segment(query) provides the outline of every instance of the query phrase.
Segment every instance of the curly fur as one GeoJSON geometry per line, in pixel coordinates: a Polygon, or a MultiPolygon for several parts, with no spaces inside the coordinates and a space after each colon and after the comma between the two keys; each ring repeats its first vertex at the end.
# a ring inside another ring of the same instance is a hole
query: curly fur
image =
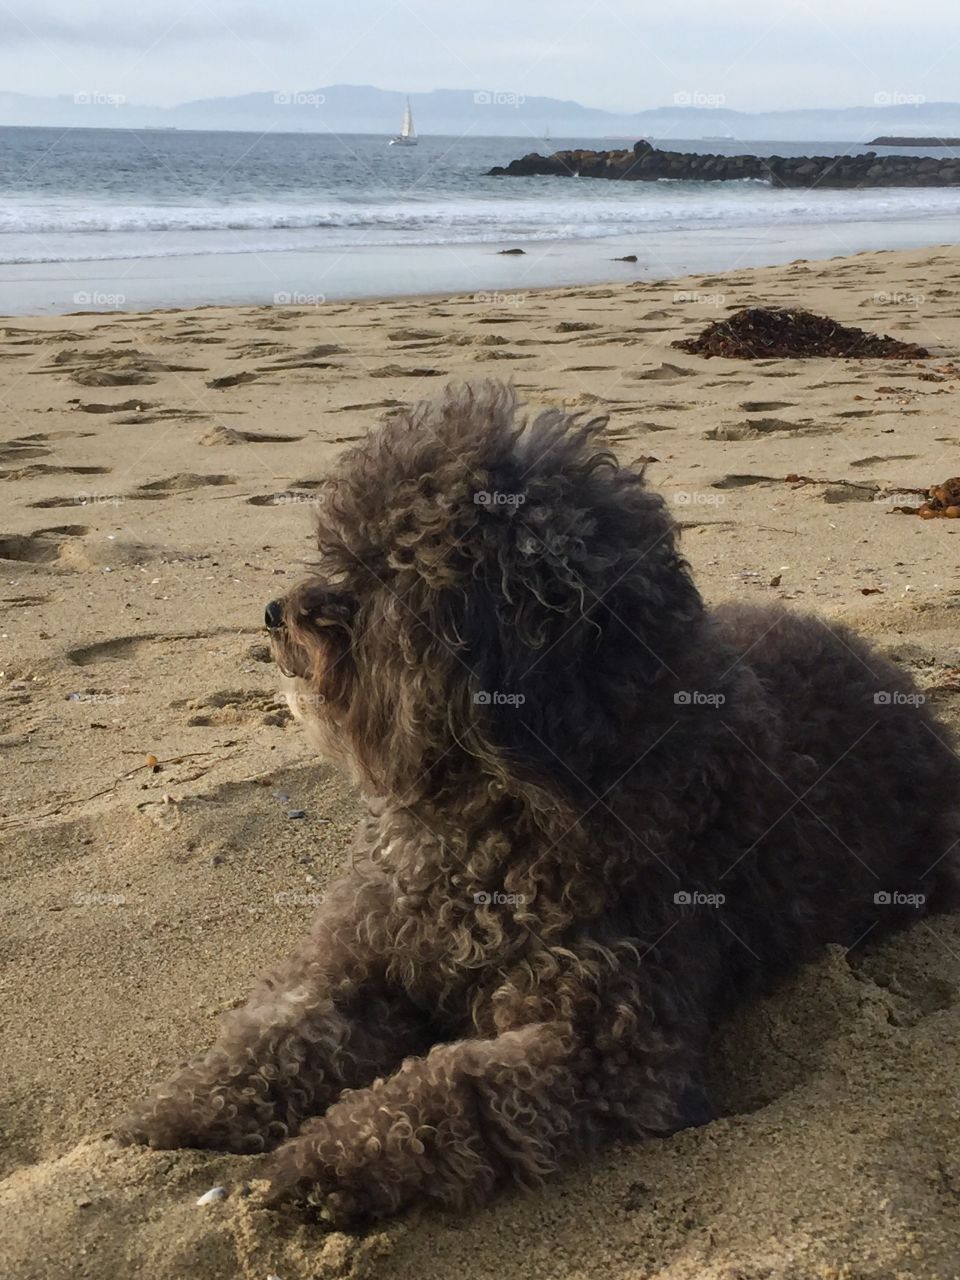
{"type": "Polygon", "coordinates": [[[358,778],[369,800],[352,869],[332,887],[297,953],[263,977],[245,1007],[229,1015],[218,1043],[144,1103],[121,1127],[125,1140],[246,1152],[271,1150],[272,1196],[305,1199],[337,1225],[393,1213],[420,1199],[461,1207],[480,1203],[508,1182],[532,1186],[561,1165],[613,1139],[668,1133],[711,1116],[702,1078],[706,1039],[732,1004],[768,986],[830,941],[848,946],[954,899],[960,767],[944,733],[905,676],[843,627],[778,609],[735,604],[707,612],[677,549],[677,532],[661,498],[594,442],[601,424],[550,411],[522,424],[512,390],[490,383],[453,390],[386,425],[344,456],[324,491],[314,574],[286,598],[272,637],[292,705],[323,752],[358,778]]]}

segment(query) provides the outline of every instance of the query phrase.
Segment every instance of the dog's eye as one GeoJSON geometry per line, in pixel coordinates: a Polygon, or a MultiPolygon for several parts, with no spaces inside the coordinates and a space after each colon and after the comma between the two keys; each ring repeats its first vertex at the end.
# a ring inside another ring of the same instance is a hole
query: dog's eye
{"type": "Polygon", "coordinates": [[[350,625],[357,611],[357,603],[354,597],[346,593],[331,591],[324,591],[309,601],[302,617],[315,625],[350,625]]]}

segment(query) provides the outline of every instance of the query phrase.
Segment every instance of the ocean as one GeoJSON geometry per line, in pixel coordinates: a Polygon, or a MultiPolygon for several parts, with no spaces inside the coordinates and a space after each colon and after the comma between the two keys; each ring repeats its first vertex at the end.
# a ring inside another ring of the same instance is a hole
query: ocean
{"type": "MultiPolygon", "coordinates": [[[[384,137],[354,135],[2,128],[0,140],[0,312],[40,311],[275,301],[459,290],[619,278],[609,259],[621,251],[638,254],[640,275],[662,275],[810,256],[955,240],[960,226],[960,189],[775,190],[755,181],[720,183],[614,183],[587,179],[489,178],[486,170],[531,150],[630,145],[628,140],[425,137],[416,148],[391,148],[384,137]],[[501,248],[523,248],[526,254],[511,261],[496,257],[501,248]]],[[[731,139],[664,142],[668,149],[790,155],[858,152],[868,148],[831,143],[742,143],[731,139]]]]}

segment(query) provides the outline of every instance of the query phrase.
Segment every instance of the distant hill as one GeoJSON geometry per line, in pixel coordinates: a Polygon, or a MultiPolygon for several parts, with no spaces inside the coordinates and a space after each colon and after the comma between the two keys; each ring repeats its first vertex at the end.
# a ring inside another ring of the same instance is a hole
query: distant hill
{"type": "MultiPolygon", "coordinates": [[[[584,106],[576,102],[483,89],[473,91],[441,89],[410,95],[417,131],[429,135],[513,136],[530,141],[530,149],[544,149],[544,134],[561,139],[648,138],[653,141],[724,137],[747,140],[864,142],[876,136],[955,136],[960,134],[960,103],[885,104],[866,107],[749,113],[699,103],[695,94],[683,95],[677,105],[624,114],[584,106]]],[[[399,129],[405,94],[370,86],[335,85],[309,90],[289,90],[190,101],[168,109],[115,101],[109,94],[95,92],[50,98],[0,92],[0,125],[25,125],[295,131],[390,134],[399,129]]]]}

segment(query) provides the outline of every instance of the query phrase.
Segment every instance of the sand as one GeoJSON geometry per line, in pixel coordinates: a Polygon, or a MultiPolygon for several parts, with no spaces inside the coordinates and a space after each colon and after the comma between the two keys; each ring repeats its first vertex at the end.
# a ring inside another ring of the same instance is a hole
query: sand
{"type": "Polygon", "coordinates": [[[948,722],[960,726],[960,522],[892,514],[898,493],[960,474],[960,249],[940,248],[811,262],[669,282],[292,308],[243,308],[19,319],[0,329],[0,482],[2,877],[0,1271],[18,1279],[149,1276],[151,1280],[331,1277],[497,1280],[779,1280],[950,1277],[960,1274],[960,918],[934,918],[893,939],[831,952],[718,1036],[713,1068],[723,1119],[665,1142],[614,1150],[526,1199],[512,1195],[466,1219],[422,1211],[362,1237],[331,1234],[237,1196],[201,1209],[194,1200],[211,1186],[257,1177],[257,1159],[120,1149],[106,1135],[124,1106],[214,1036],[218,1014],[243,999],[254,975],[304,929],[314,899],[341,862],[357,799],[310,751],[278,702],[260,628],[264,603],[290,586],[308,557],[314,484],[332,457],[379,418],[453,377],[510,376],[532,406],[557,404],[609,415],[608,442],[627,461],[643,457],[684,524],[684,547],[707,597],[782,600],[855,624],[913,672],[948,722]],[[733,306],[800,305],[931,348],[928,361],[704,360],[669,347],[733,306]]]}

